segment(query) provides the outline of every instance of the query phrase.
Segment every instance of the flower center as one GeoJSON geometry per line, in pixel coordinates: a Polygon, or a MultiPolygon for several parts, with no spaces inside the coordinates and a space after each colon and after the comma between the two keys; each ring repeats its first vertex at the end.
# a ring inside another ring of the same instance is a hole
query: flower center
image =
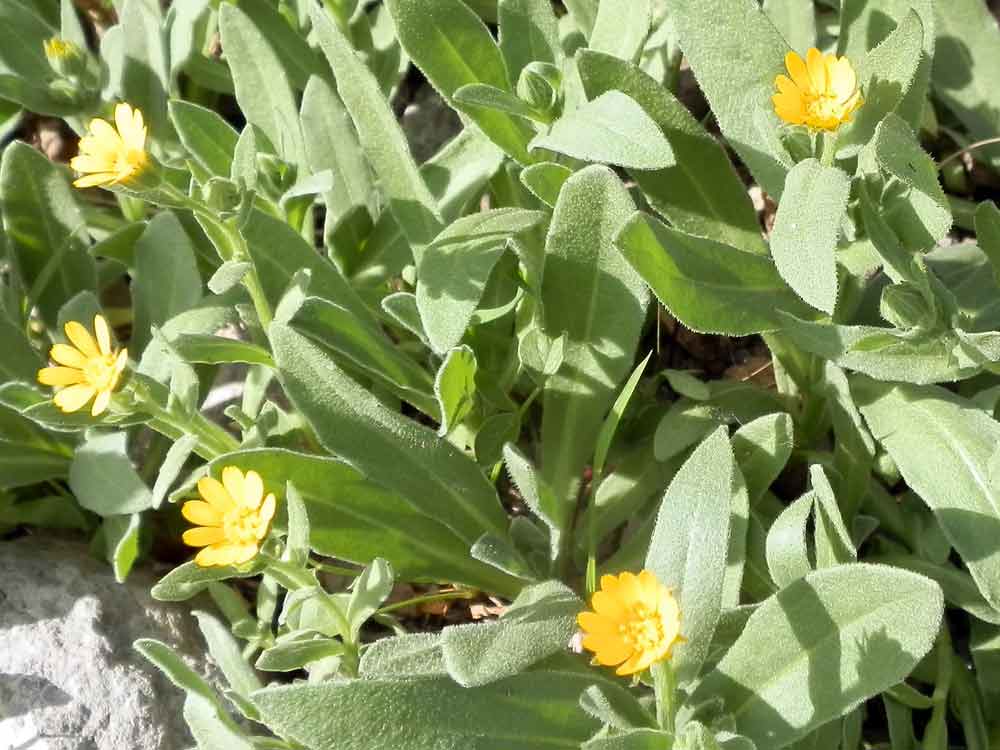
{"type": "Polygon", "coordinates": [[[619,626],[619,631],[624,642],[636,651],[646,652],[658,649],[665,639],[664,625],[658,612],[649,610],[646,606],[639,604],[632,609],[632,618],[619,626]]]}
{"type": "Polygon", "coordinates": [[[120,176],[127,177],[143,169],[146,163],[146,151],[139,149],[131,149],[123,146],[118,152],[116,162],[115,170],[120,176]]]}
{"type": "Polygon", "coordinates": [[[226,538],[229,542],[238,544],[257,543],[256,527],[258,522],[257,510],[240,505],[237,506],[226,513],[223,523],[226,538]]]}
{"type": "Polygon", "coordinates": [[[838,121],[843,113],[843,106],[836,95],[832,93],[805,93],[805,106],[811,118],[822,121],[838,121]]]}
{"type": "Polygon", "coordinates": [[[116,363],[117,355],[113,353],[107,355],[89,358],[83,369],[84,378],[89,385],[100,391],[112,390],[117,380],[116,363]]]}

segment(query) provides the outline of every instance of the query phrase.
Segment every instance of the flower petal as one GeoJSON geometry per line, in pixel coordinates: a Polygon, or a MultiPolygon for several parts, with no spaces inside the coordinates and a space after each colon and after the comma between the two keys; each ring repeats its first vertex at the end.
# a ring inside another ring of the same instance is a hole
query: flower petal
{"type": "Polygon", "coordinates": [[[72,344],[87,358],[96,358],[100,356],[100,352],[94,339],[90,333],[83,325],[76,321],[70,321],[64,325],[65,334],[72,344]]]}
{"type": "Polygon", "coordinates": [[[66,413],[71,413],[80,410],[89,400],[95,396],[96,390],[92,386],[80,384],[78,385],[72,385],[56,393],[53,399],[56,406],[66,413]]]}
{"type": "Polygon", "coordinates": [[[257,544],[245,544],[241,545],[232,545],[232,560],[230,564],[240,565],[250,561],[257,555],[259,548],[257,544]]]}
{"type": "Polygon", "coordinates": [[[811,84],[806,63],[800,55],[793,51],[786,53],[785,62],[786,68],[795,84],[802,90],[808,89],[811,84]]]}
{"type": "Polygon", "coordinates": [[[195,558],[195,563],[201,567],[212,567],[229,565],[233,557],[232,550],[232,545],[226,544],[217,544],[206,547],[198,552],[195,558]]]}
{"type": "Polygon", "coordinates": [[[223,514],[216,508],[207,502],[198,500],[186,501],[182,506],[181,511],[184,518],[197,525],[205,527],[220,526],[223,522],[223,514]]]}
{"type": "Polygon", "coordinates": [[[639,671],[638,665],[643,655],[642,652],[636,652],[616,669],[616,674],[620,676],[625,676],[633,674],[639,671]]]}
{"type": "Polygon", "coordinates": [[[222,482],[230,497],[234,500],[237,505],[245,505],[245,480],[243,472],[237,466],[226,466],[222,472],[222,482]]]}
{"type": "Polygon", "coordinates": [[[577,621],[581,629],[587,634],[611,636],[616,636],[618,633],[619,623],[594,612],[585,611],[578,614],[577,621]]]}
{"type": "Polygon", "coordinates": [[[91,415],[98,418],[107,408],[110,402],[111,396],[111,390],[102,390],[98,391],[91,410],[91,415]]]}
{"type": "Polygon", "coordinates": [[[189,529],[184,532],[182,538],[185,544],[196,547],[202,547],[219,543],[226,539],[224,530],[220,527],[204,527],[201,526],[189,529]]]}
{"type": "Polygon", "coordinates": [[[221,513],[225,513],[234,508],[235,503],[223,485],[217,480],[212,477],[204,477],[198,481],[198,488],[199,492],[204,499],[221,513]]]}
{"type": "Polygon", "coordinates": [[[243,489],[243,502],[249,507],[256,509],[260,507],[264,494],[264,487],[263,482],[260,476],[257,472],[251,470],[247,472],[244,478],[243,489]]]}
{"type": "Polygon", "coordinates": [[[592,607],[598,614],[619,622],[625,620],[628,614],[623,604],[617,597],[602,590],[594,593],[592,600],[592,607]]]}
{"type": "Polygon", "coordinates": [[[112,353],[110,331],[106,319],[99,314],[94,317],[94,329],[96,336],[96,340],[100,351],[102,355],[107,356],[112,353]]]}
{"type": "Polygon", "coordinates": [[[276,509],[276,497],[272,494],[268,494],[263,503],[258,514],[257,521],[254,529],[256,538],[259,540],[263,539],[267,534],[276,509]]]}
{"type": "Polygon", "coordinates": [[[809,79],[813,90],[817,93],[823,93],[827,91],[829,86],[827,70],[823,54],[816,48],[810,48],[807,53],[807,57],[806,61],[809,79]]]}
{"type": "Polygon", "coordinates": [[[82,370],[87,365],[88,359],[76,348],[67,344],[55,344],[50,350],[50,358],[58,364],[82,370]]]}
{"type": "Polygon", "coordinates": [[[81,370],[67,367],[49,367],[38,370],[38,382],[43,385],[50,386],[67,386],[79,384],[84,382],[84,376],[81,370]]]}

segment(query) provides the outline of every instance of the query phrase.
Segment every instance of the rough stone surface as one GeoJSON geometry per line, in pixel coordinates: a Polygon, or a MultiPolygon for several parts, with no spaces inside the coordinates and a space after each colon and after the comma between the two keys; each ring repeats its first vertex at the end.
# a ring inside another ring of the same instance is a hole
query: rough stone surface
{"type": "Polygon", "coordinates": [[[183,694],[131,648],[134,639],[153,637],[177,648],[192,667],[203,674],[209,671],[207,658],[201,654],[203,638],[185,608],[157,603],[147,594],[154,579],[136,570],[125,585],[116,583],[108,567],[91,558],[83,544],[30,537],[0,544],[0,750],[180,750],[194,745],[182,717],[183,694]]]}

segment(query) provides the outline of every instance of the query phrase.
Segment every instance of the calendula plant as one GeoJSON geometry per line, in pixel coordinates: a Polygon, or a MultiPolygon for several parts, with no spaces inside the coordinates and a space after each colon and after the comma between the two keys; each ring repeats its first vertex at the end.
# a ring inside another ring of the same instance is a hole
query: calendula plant
{"type": "Polygon", "coordinates": [[[185,693],[184,716],[201,750],[585,749],[590,750],[987,749],[1000,743],[1000,305],[1000,212],[993,203],[1000,169],[1000,35],[984,0],[282,0],[4,1],[0,6],[0,95],[8,134],[27,136],[41,116],[59,121],[61,148],[11,140],[0,164],[4,249],[0,295],[0,529],[76,523],[124,580],[140,557],[165,556],[174,566],[151,592],[164,602],[203,598],[198,623],[226,682],[218,691],[160,641],[134,644],[185,693]],[[422,165],[414,160],[397,115],[422,80],[454,111],[459,133],[422,165]],[[413,615],[450,602],[460,614],[471,600],[492,602],[484,622],[413,615]]]}

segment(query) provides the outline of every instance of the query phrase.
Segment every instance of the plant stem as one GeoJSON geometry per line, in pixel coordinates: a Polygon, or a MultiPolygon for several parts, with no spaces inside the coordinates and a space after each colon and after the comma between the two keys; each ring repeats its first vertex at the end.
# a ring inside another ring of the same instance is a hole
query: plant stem
{"type": "Polygon", "coordinates": [[[654,686],[656,702],[657,720],[661,728],[672,735],[675,733],[675,721],[677,705],[675,705],[676,679],[672,664],[667,659],[654,664],[651,669],[654,680],[654,686]]]}
{"type": "Polygon", "coordinates": [[[181,414],[164,407],[141,379],[133,377],[126,388],[138,403],[140,409],[152,417],[149,426],[174,441],[185,434],[194,434],[199,440],[193,451],[209,462],[221,455],[235,451],[239,448],[239,443],[220,426],[210,421],[199,412],[192,414],[181,414]]]}
{"type": "Polygon", "coordinates": [[[470,591],[451,591],[415,597],[388,605],[381,608],[377,611],[377,614],[385,614],[414,606],[441,601],[445,601],[462,599],[469,600],[474,599],[477,593],[470,591]]]}
{"type": "Polygon", "coordinates": [[[822,166],[833,166],[836,152],[838,137],[838,131],[824,131],[822,138],[823,149],[820,161],[822,166]]]}

